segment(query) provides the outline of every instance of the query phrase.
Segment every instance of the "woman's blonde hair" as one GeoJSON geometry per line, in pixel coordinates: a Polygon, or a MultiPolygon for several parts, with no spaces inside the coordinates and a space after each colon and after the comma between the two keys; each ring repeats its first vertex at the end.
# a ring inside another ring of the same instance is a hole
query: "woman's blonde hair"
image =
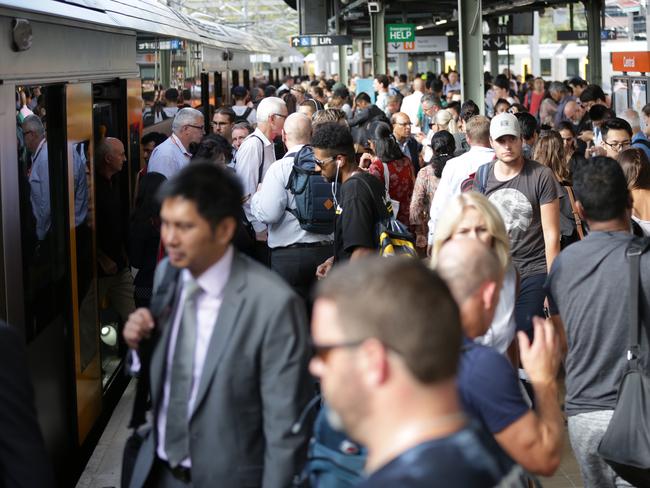
{"type": "Polygon", "coordinates": [[[439,129],[440,130],[446,130],[452,134],[458,133],[458,129],[455,121],[454,121],[452,112],[446,109],[442,109],[437,112],[435,116],[435,122],[439,129]]]}
{"type": "Polygon", "coordinates": [[[509,266],[511,261],[509,240],[504,222],[496,207],[482,194],[475,192],[466,192],[454,197],[448,204],[437,223],[435,230],[431,262],[431,266],[435,267],[437,256],[444,243],[451,239],[458,226],[463,218],[466,209],[474,207],[485,219],[487,229],[493,240],[493,248],[504,270],[509,266]]]}

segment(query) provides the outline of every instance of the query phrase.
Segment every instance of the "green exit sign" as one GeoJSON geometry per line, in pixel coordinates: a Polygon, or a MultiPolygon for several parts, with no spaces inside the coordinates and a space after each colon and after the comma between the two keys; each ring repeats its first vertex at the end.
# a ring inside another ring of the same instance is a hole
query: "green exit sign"
{"type": "Polygon", "coordinates": [[[415,30],[416,32],[415,24],[386,24],[386,42],[407,42],[415,40],[415,30]]]}

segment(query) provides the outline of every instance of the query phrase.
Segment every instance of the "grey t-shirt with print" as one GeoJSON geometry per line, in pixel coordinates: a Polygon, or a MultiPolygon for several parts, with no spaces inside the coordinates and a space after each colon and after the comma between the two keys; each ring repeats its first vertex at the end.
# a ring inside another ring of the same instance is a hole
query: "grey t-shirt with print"
{"type": "Polygon", "coordinates": [[[513,261],[522,278],[547,272],[545,246],[541,218],[540,207],[558,198],[556,179],[550,169],[535,161],[526,160],[521,172],[513,178],[507,181],[498,181],[494,174],[494,164],[491,165],[485,193],[489,200],[496,206],[504,220],[509,237],[513,261]]]}

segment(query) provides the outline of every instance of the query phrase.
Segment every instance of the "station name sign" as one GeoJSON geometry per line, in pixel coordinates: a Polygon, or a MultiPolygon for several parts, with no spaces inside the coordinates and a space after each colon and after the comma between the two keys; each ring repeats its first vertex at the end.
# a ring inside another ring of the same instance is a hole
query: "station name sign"
{"type": "Polygon", "coordinates": [[[293,47],[320,47],[327,46],[352,45],[352,37],[347,35],[305,35],[303,36],[297,36],[291,37],[290,44],[293,47]]]}

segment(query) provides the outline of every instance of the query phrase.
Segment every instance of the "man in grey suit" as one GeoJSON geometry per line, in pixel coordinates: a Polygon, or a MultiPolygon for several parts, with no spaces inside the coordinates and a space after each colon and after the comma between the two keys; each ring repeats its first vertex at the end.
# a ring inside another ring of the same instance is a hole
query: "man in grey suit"
{"type": "Polygon", "coordinates": [[[250,487],[283,488],[289,486],[305,460],[307,433],[292,434],[291,429],[310,398],[313,389],[307,368],[309,358],[307,318],[301,300],[280,277],[238,253],[231,244],[241,217],[241,188],[237,180],[223,169],[207,164],[194,164],[183,169],[161,188],[161,236],[169,257],[160,263],[156,272],[151,309],[140,308],[131,314],[124,330],[124,339],[134,351],[148,343],[151,348],[150,375],[153,412],[153,427],[140,448],[130,483],[130,488],[213,487],[250,487]]]}

